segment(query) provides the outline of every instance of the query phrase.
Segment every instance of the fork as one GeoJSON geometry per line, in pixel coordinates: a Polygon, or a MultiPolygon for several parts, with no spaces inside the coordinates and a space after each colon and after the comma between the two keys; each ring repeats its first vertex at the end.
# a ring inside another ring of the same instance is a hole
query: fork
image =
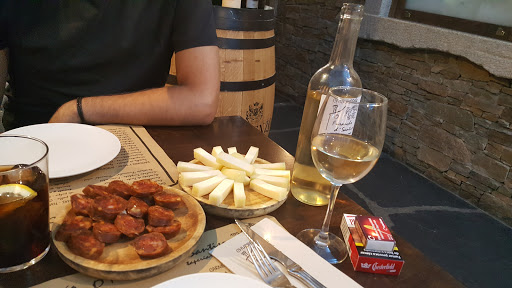
{"type": "Polygon", "coordinates": [[[292,285],[285,275],[277,268],[264,250],[261,246],[258,241],[249,241],[249,242],[246,248],[258,273],[265,283],[273,287],[296,288],[296,287],[292,285]]]}

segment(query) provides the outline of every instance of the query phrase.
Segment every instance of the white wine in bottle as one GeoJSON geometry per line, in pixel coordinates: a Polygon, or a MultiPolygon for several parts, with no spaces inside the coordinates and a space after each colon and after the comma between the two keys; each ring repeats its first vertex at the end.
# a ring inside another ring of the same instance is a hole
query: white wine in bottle
{"type": "Polygon", "coordinates": [[[223,7],[236,8],[241,8],[241,0],[222,0],[222,5],[223,7]]]}
{"type": "Polygon", "coordinates": [[[325,96],[331,87],[341,86],[362,87],[361,81],[357,73],[353,67],[353,60],[361,22],[363,15],[363,5],[346,3],[342,5],[341,16],[333,49],[328,63],[314,74],[310,80],[308,87],[296,151],[291,184],[291,190],[294,197],[300,201],[310,205],[318,206],[327,205],[329,201],[331,183],[321,176],[314,164],[311,155],[311,135],[313,126],[317,116],[321,101],[325,96]]]}

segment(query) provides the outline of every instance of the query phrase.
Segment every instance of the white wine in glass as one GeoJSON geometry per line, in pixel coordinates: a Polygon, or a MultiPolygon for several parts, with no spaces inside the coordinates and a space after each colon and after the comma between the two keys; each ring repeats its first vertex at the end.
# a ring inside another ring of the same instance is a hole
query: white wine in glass
{"type": "Polygon", "coordinates": [[[344,184],[353,183],[366,176],[376,163],[381,153],[385,137],[387,113],[387,98],[376,92],[359,88],[341,86],[330,89],[328,94],[322,105],[312,131],[311,140],[311,153],[313,161],[320,174],[332,184],[330,198],[322,229],[307,229],[300,232],[297,237],[330,263],[338,263],[343,261],[348,255],[344,242],[337,236],[329,231],[330,220],[339,189],[344,184]]]}

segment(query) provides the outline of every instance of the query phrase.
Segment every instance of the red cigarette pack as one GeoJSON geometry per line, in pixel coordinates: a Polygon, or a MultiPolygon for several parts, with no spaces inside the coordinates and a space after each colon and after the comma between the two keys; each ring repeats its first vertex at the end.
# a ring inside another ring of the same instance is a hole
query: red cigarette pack
{"type": "Polygon", "coordinates": [[[356,219],[356,215],[350,214],[344,214],[341,224],[341,229],[349,255],[351,261],[355,271],[391,275],[399,275],[405,262],[400,255],[396,246],[394,246],[394,250],[390,252],[369,250],[364,248],[362,242],[361,238],[356,228],[357,223],[356,219]]]}
{"type": "Polygon", "coordinates": [[[356,224],[355,226],[359,233],[362,238],[363,246],[368,250],[383,251],[392,252],[395,246],[395,241],[390,231],[385,223],[381,217],[370,216],[366,216],[356,215],[356,224]]]}

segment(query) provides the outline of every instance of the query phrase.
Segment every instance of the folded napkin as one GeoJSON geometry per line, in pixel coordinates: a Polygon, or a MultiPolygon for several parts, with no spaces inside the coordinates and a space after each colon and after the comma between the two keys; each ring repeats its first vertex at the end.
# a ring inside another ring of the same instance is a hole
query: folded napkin
{"type": "MultiPolygon", "coordinates": [[[[274,219],[264,218],[254,225],[252,228],[255,232],[269,241],[274,246],[299,265],[306,271],[320,282],[327,287],[363,287],[321,257],[278,224],[277,220],[274,219]]],[[[261,279],[253,265],[247,258],[248,255],[244,247],[248,240],[244,234],[239,234],[216,248],[210,252],[215,257],[234,273],[245,276],[257,279],[261,279]]],[[[294,286],[308,288],[304,284],[295,278],[289,275],[279,263],[276,264],[285,274],[294,286]]],[[[344,261],[351,261],[347,259],[344,261]]]]}

